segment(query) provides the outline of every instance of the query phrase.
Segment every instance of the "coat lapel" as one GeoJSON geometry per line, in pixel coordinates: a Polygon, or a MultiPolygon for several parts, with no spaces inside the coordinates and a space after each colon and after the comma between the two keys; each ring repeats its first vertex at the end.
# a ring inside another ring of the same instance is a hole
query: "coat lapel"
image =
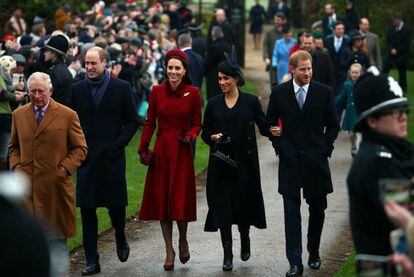
{"type": "MultiPolygon", "coordinates": [[[[57,115],[57,106],[56,102],[52,99],[50,99],[50,102],[45,114],[45,115],[37,129],[37,131],[35,135],[35,139],[56,117],[57,115]]],[[[37,125],[37,120],[36,123],[37,125]]]]}
{"type": "Polygon", "coordinates": [[[293,80],[290,80],[288,84],[289,86],[289,88],[286,99],[287,99],[289,105],[295,109],[298,113],[301,113],[301,110],[298,103],[296,98],[293,84],[293,80]]]}
{"type": "Polygon", "coordinates": [[[32,104],[28,105],[25,113],[26,121],[30,127],[33,133],[36,133],[38,128],[38,124],[35,115],[34,106],[35,105],[32,104]]]}
{"type": "Polygon", "coordinates": [[[305,101],[301,112],[304,113],[313,101],[314,99],[314,93],[312,93],[312,89],[313,85],[312,81],[309,86],[305,101]]]}

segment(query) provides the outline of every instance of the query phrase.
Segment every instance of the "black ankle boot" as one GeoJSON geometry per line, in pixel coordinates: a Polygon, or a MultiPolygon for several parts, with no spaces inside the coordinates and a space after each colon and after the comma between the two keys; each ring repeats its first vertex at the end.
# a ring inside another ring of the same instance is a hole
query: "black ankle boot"
{"type": "Polygon", "coordinates": [[[233,259],[232,248],[232,239],[231,228],[228,228],[224,229],[220,229],[221,234],[221,238],[224,252],[223,266],[222,267],[223,271],[231,271],[233,267],[233,262],[232,264],[233,259]]]}
{"type": "Polygon", "coordinates": [[[126,239],[124,231],[115,233],[117,250],[116,249],[118,258],[122,262],[126,262],[128,258],[130,253],[130,249],[126,239]]]}
{"type": "Polygon", "coordinates": [[[240,237],[241,241],[241,251],[240,256],[242,261],[247,261],[250,257],[250,244],[249,231],[249,227],[247,226],[239,226],[240,237]]]}

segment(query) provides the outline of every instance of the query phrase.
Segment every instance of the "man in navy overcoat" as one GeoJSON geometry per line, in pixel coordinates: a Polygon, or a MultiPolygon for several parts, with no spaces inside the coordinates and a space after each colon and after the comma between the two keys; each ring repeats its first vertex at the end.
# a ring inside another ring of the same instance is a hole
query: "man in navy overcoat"
{"type": "Polygon", "coordinates": [[[302,253],[301,216],[300,212],[301,196],[301,189],[303,189],[303,196],[309,206],[309,219],[307,249],[309,253],[308,266],[313,269],[318,269],[321,264],[319,253],[320,239],[324,221],[324,211],[327,207],[327,194],[333,192],[331,177],[328,161],[333,149],[333,145],[340,128],[337,117],[332,88],[312,80],[312,57],[307,51],[301,50],[294,53],[289,59],[289,63],[293,76],[292,80],[274,87],[271,94],[267,115],[270,125],[274,126],[281,120],[281,136],[272,140],[276,153],[279,157],[279,192],[283,197],[285,222],[286,254],[291,267],[285,276],[299,276],[303,275],[302,253]]]}
{"type": "Polygon", "coordinates": [[[87,75],[84,81],[73,84],[72,95],[72,107],[78,114],[83,131],[85,135],[89,151],[85,161],[77,171],[77,206],[81,208],[84,250],[87,263],[86,268],[82,271],[82,275],[90,275],[100,272],[99,255],[97,251],[97,244],[98,222],[96,214],[96,207],[104,207],[108,208],[110,218],[115,231],[118,259],[122,262],[126,261],[129,255],[129,248],[124,234],[125,220],[125,211],[127,203],[127,195],[125,149],[137,130],[139,125],[136,110],[136,106],[130,86],[127,82],[111,77],[106,69],[106,53],[102,48],[94,47],[86,53],[85,64],[87,75]]]}

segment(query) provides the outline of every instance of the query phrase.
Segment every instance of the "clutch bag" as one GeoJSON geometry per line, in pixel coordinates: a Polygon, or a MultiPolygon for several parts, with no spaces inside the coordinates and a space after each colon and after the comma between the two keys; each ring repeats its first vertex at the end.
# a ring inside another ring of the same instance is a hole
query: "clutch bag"
{"type": "Polygon", "coordinates": [[[236,169],[237,167],[237,163],[233,159],[228,156],[217,150],[210,155],[217,159],[222,161],[228,165],[229,166],[236,169]]]}
{"type": "Polygon", "coordinates": [[[231,158],[227,155],[223,154],[222,152],[217,149],[217,146],[220,142],[220,140],[217,140],[214,145],[212,150],[211,156],[223,162],[229,166],[236,169],[237,167],[237,162],[231,158]]]}

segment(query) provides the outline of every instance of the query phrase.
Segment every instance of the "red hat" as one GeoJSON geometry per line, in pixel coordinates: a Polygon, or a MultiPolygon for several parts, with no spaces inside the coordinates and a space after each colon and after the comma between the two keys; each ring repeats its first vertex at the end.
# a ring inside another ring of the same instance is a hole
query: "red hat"
{"type": "Polygon", "coordinates": [[[11,35],[7,34],[3,36],[2,41],[5,41],[3,42],[10,40],[10,41],[14,41],[15,39],[16,38],[11,35]]]}
{"type": "Polygon", "coordinates": [[[183,64],[186,68],[187,67],[189,62],[188,59],[187,55],[182,51],[179,49],[172,49],[166,53],[165,60],[165,65],[167,65],[168,61],[173,58],[179,59],[183,64]]]}

